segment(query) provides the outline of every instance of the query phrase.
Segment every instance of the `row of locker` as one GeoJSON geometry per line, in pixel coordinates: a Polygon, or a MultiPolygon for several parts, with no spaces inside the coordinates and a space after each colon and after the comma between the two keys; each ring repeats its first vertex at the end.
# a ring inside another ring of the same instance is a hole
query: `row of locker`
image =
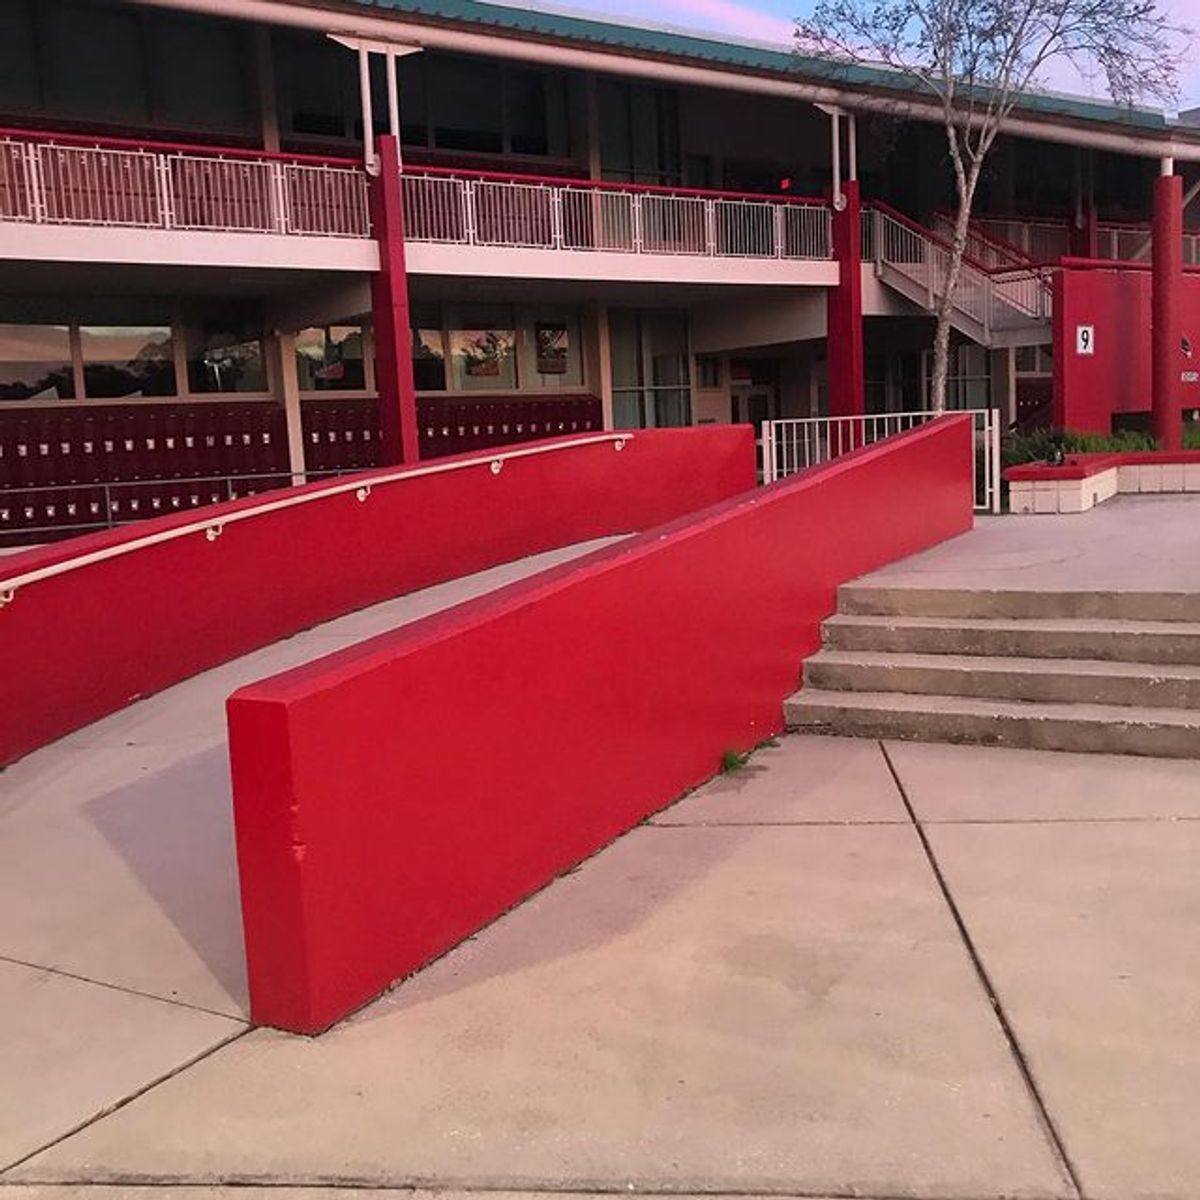
{"type": "MultiPolygon", "coordinates": [[[[260,402],[243,404],[143,405],[0,412],[0,543],[33,541],[195,508],[290,484],[285,417],[281,405],[260,402]]],[[[600,403],[591,396],[526,401],[462,402],[423,399],[417,407],[423,460],[548,437],[589,432],[602,426],[600,403]]],[[[302,415],[307,470],[313,476],[378,466],[380,441],[377,400],[304,401],[302,415]]]]}
{"type": "Polygon", "coordinates": [[[0,412],[0,488],[41,488],[76,484],[268,474],[288,469],[288,450],[283,406],[263,402],[242,404],[146,404],[0,412]]]}
{"type": "MultiPolygon", "coordinates": [[[[530,400],[464,401],[441,399],[420,399],[417,406],[420,457],[424,460],[528,441],[598,430],[602,427],[602,406],[596,397],[581,395],[530,400]]],[[[306,465],[310,471],[338,471],[364,469],[378,465],[380,427],[377,401],[307,401],[302,404],[306,465]]]]}

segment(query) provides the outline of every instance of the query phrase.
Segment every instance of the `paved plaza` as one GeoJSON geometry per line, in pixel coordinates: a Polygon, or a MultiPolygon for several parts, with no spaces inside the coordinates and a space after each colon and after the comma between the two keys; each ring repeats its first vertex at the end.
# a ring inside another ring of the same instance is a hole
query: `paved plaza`
{"type": "MultiPolygon", "coordinates": [[[[500,584],[544,560],[419,593],[221,667],[29,756],[0,778],[0,1200],[125,1197],[252,1200],[414,1190],[432,1195],[598,1193],[985,1200],[1003,1197],[1190,1200],[1200,1193],[1200,871],[1200,763],[788,735],[666,809],[326,1035],[311,1040],[247,1026],[221,703],[238,684],[500,584]]],[[[1052,587],[1052,530],[1106,529],[1091,516],[1000,520],[884,574],[947,578],[983,547],[1052,587]]],[[[1108,514],[1133,525],[1170,506],[1132,502],[1108,514]]],[[[1163,556],[1139,569],[1162,590],[1174,586],[1163,556]]],[[[1184,577],[1196,562],[1177,547],[1184,577]]]]}
{"type": "Polygon", "coordinates": [[[1194,1117],[1200,1106],[1200,947],[1194,929],[1200,905],[1200,768],[1197,764],[790,736],[661,813],[343,1025],[316,1040],[245,1028],[241,1018],[43,968],[4,964],[1,1126],[6,1200],[76,1194],[65,1185],[267,1183],[479,1190],[968,1197],[1194,1197],[1200,1172],[1194,1117]]]}

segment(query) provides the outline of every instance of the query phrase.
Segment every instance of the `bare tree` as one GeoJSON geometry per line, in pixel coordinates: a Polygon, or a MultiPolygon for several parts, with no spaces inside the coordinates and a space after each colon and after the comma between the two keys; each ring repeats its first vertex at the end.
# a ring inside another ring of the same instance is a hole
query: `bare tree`
{"type": "Polygon", "coordinates": [[[1054,62],[1069,62],[1085,75],[1102,74],[1113,99],[1126,105],[1147,97],[1169,102],[1177,95],[1178,64],[1185,50],[1187,31],[1172,22],[1157,0],[818,0],[811,18],[796,21],[797,52],[841,63],[885,65],[940,109],[953,169],[958,205],[951,250],[937,302],[931,401],[935,412],[945,409],[953,300],[963,261],[977,187],[988,156],[1023,93],[1044,84],[1045,71],[1054,62]]]}

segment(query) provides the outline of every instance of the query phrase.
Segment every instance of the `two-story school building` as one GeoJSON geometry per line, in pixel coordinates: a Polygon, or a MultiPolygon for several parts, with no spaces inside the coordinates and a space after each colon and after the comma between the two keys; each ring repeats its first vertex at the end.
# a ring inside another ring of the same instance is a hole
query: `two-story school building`
{"type": "MultiPolygon", "coordinates": [[[[333,470],[423,458],[572,431],[916,409],[926,406],[934,305],[953,190],[937,109],[893,72],[804,61],[788,49],[466,0],[0,0],[0,531],[70,529],[164,511],[333,470]]],[[[1097,280],[1131,276],[1104,318],[1139,331],[1148,377],[1099,402],[1089,388],[1086,424],[1135,423],[1170,405],[1176,425],[1190,398],[1185,373],[1151,355],[1150,311],[1186,325],[1200,239],[1183,228],[1200,173],[1200,128],[1157,112],[1050,94],[1028,94],[996,151],[983,186],[962,279],[955,293],[951,403],[1000,408],[1008,421],[1070,421],[1075,410],[1063,365],[1097,280]],[[1150,271],[1152,219],[1171,252],[1150,271]]]]}

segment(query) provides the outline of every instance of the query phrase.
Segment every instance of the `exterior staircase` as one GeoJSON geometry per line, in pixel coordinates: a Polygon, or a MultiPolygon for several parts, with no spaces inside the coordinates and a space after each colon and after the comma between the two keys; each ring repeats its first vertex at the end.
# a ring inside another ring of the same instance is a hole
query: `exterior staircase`
{"type": "MultiPolygon", "coordinates": [[[[973,229],[953,296],[951,322],[955,329],[979,344],[990,348],[1048,343],[1051,339],[1052,294],[1047,271],[973,229]]],[[[874,201],[863,213],[863,258],[873,260],[879,280],[928,312],[935,311],[950,254],[944,223],[934,232],[886,205],[874,201]]]]}
{"type": "Polygon", "coordinates": [[[824,624],[824,649],[804,663],[804,687],[784,703],[787,725],[806,731],[882,738],[973,743],[1034,749],[1200,758],[1200,595],[1171,593],[1034,592],[900,589],[850,585],[840,588],[838,613],[824,624]]]}

